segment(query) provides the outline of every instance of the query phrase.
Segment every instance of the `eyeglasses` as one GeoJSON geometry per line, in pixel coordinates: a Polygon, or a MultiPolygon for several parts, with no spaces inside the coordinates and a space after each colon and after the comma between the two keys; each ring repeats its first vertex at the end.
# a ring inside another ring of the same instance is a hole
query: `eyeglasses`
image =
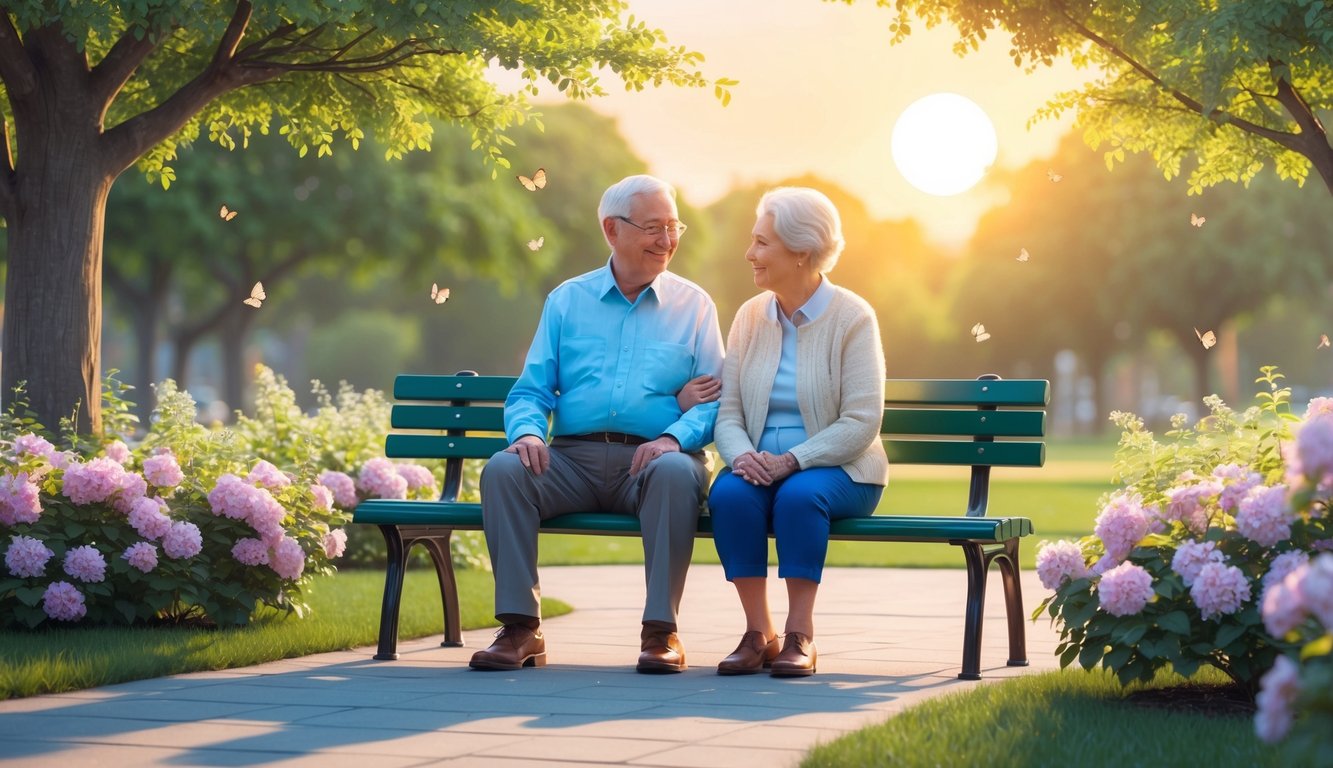
{"type": "Polygon", "coordinates": [[[686,224],[678,222],[664,226],[657,224],[642,226],[635,223],[626,217],[622,216],[614,216],[614,218],[624,222],[642,231],[651,237],[656,238],[665,232],[670,238],[677,239],[688,229],[686,224]]]}

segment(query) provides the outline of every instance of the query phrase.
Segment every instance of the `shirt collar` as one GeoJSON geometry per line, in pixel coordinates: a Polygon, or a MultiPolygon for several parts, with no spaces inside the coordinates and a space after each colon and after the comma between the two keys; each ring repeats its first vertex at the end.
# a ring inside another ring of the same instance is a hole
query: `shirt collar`
{"type": "MultiPolygon", "coordinates": [[[[602,275],[598,290],[598,298],[604,300],[609,294],[624,297],[617,284],[612,267],[612,260],[609,256],[607,261],[602,270],[602,275]]],[[[644,289],[640,296],[647,300],[649,296],[654,301],[660,303],[660,295],[664,278],[667,273],[663,272],[654,278],[644,289]]]]}
{"type": "MultiPolygon", "coordinates": [[[[832,284],[825,275],[821,275],[821,280],[819,285],[806,303],[793,314],[799,313],[804,316],[804,323],[810,322],[818,318],[828,307],[836,293],[832,284]]],[[[767,318],[775,323],[778,319],[779,311],[777,299],[775,294],[771,294],[766,311],[767,318]]]]}

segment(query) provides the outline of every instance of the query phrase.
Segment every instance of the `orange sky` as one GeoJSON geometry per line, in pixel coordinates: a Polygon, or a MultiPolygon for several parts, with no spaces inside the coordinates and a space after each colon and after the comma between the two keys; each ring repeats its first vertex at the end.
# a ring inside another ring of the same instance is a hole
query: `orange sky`
{"type": "Polygon", "coordinates": [[[890,47],[888,27],[893,12],[865,1],[853,6],[816,0],[629,0],[630,12],[667,33],[670,43],[705,53],[705,74],[739,80],[729,107],[722,108],[709,90],[665,88],[625,94],[617,85],[611,96],[589,101],[594,110],[617,117],[623,134],[655,173],[677,185],[693,204],[709,204],[736,183],[773,180],[809,172],[834,180],[862,198],[875,215],[888,218],[916,217],[934,240],[958,245],[972,233],[977,216],[995,201],[994,194],[975,190],[949,198],[932,197],[909,186],[893,166],[888,142],[896,116],[911,102],[934,91],[953,91],[976,101],[994,121],[999,142],[998,166],[1017,166],[1051,152],[1071,120],[1043,121],[1028,129],[1026,120],[1055,92],[1079,86],[1088,76],[1066,64],[1027,75],[1009,60],[1007,36],[993,36],[981,50],[960,58],[950,48],[958,35],[950,25],[928,30],[919,24],[905,43],[890,47]]]}

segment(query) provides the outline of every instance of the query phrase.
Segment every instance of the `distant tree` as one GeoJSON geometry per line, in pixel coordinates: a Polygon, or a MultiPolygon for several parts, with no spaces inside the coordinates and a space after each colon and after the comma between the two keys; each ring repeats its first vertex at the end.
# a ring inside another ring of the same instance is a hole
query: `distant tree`
{"type": "Polygon", "coordinates": [[[1123,161],[1126,152],[1148,152],[1168,178],[1180,174],[1186,157],[1194,160],[1187,176],[1191,193],[1223,181],[1248,181],[1270,162],[1280,178],[1304,182],[1312,166],[1333,195],[1333,150],[1323,121],[1333,107],[1333,8],[1318,0],[1267,0],[1263,2],[1198,0],[876,0],[879,6],[894,6],[893,42],[908,37],[915,19],[922,19],[928,28],[948,20],[961,34],[953,49],[961,55],[976,47],[995,29],[1010,35],[1013,62],[1030,70],[1064,56],[1078,66],[1098,69],[1103,74],[1080,90],[1058,94],[1039,115],[1050,116],[1072,108],[1088,142],[1095,148],[1107,145],[1106,162],[1123,161]]]}
{"type": "MultiPolygon", "coordinates": [[[[132,165],[168,185],[176,151],[202,134],[224,146],[245,146],[253,134],[276,128],[301,153],[329,154],[338,135],[355,147],[368,134],[378,138],[391,156],[430,147],[434,118],[467,126],[483,156],[503,165],[504,131],[525,118],[523,96],[504,94],[485,76],[491,64],[518,71],[528,91],[546,80],[574,98],[601,93],[597,70],[609,69],[631,89],[660,84],[703,85],[698,55],[666,44],[662,34],[624,16],[625,6],[615,0],[568,2],[561,0],[425,0],[413,3],[358,3],[315,0],[253,4],[250,0],[149,0],[134,3],[21,1],[6,3],[0,18],[0,79],[5,95],[0,131],[0,215],[6,220],[8,243],[1,393],[25,379],[34,410],[48,425],[77,411],[76,429],[100,432],[100,367],[102,239],[106,201],[115,178],[132,165]]],[[[714,86],[725,102],[727,80],[714,86]]]]}
{"type": "MultiPolygon", "coordinates": [[[[955,296],[955,314],[969,310],[993,335],[986,343],[995,359],[1040,361],[1065,348],[1075,350],[1096,385],[1100,385],[1113,354],[1143,341],[1148,331],[1159,329],[1172,335],[1191,364],[1196,401],[1209,393],[1209,355],[1194,330],[1213,330],[1263,308],[1274,296],[1311,297],[1322,293],[1333,278],[1327,244],[1333,237],[1333,219],[1320,213],[1328,203],[1321,193],[1282,183],[1271,174],[1260,174],[1248,188],[1226,187],[1211,190],[1200,199],[1189,199],[1181,183],[1164,181],[1145,158],[1130,158],[1112,173],[1073,134],[1067,135],[1052,158],[1034,162],[1004,178],[1011,200],[984,215],[969,248],[955,296]],[[1052,168],[1063,177],[1057,184],[1046,175],[1052,168]],[[1191,226],[1192,216],[1203,218],[1202,226],[1191,226]],[[1017,260],[1026,249],[1028,261],[1017,260]]],[[[1093,396],[1098,413],[1105,413],[1099,386],[1093,396]]]]}

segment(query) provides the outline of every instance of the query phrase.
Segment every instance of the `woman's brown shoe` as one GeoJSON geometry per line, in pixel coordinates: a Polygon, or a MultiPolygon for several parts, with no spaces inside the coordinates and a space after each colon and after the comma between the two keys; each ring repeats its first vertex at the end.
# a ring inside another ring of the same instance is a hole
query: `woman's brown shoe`
{"type": "Polygon", "coordinates": [[[772,665],[774,659],[778,657],[780,648],[777,635],[766,641],[761,631],[746,631],[735,651],[719,663],[717,670],[719,675],[735,675],[754,674],[772,665]]]}
{"type": "Polygon", "coordinates": [[[794,632],[786,634],[782,650],[771,666],[770,674],[775,677],[788,677],[809,676],[815,674],[817,651],[811,637],[794,632]]]}

